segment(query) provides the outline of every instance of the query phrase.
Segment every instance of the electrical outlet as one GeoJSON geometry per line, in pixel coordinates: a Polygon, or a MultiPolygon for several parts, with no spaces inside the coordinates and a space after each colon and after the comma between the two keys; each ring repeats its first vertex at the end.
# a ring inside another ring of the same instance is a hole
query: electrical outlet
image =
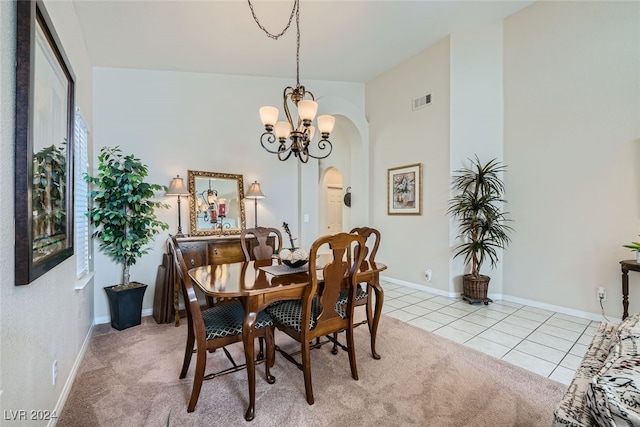
{"type": "Polygon", "coordinates": [[[606,301],[607,297],[606,289],[603,287],[599,287],[597,290],[597,295],[598,301],[606,301]]]}
{"type": "Polygon", "coordinates": [[[54,360],[52,366],[52,385],[55,385],[56,383],[58,371],[57,360],[54,360]]]}
{"type": "Polygon", "coordinates": [[[427,269],[426,271],[425,269],[425,276],[427,281],[431,281],[432,274],[432,270],[431,269],[427,269]]]}

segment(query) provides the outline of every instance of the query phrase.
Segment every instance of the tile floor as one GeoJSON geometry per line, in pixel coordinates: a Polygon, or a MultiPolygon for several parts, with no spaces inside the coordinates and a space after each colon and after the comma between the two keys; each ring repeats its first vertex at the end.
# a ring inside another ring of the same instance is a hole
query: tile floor
{"type": "Polygon", "coordinates": [[[450,298],[382,281],[385,291],[383,314],[390,316],[516,365],[564,384],[569,384],[599,325],[599,322],[505,301],[495,301],[489,305],[479,304],[471,304],[459,298],[450,298]]]}

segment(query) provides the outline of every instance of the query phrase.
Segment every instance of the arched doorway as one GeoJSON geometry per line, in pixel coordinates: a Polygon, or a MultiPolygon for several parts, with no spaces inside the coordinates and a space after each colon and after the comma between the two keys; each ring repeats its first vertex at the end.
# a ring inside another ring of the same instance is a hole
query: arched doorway
{"type": "Polygon", "coordinates": [[[341,198],[342,200],[347,187],[351,187],[353,195],[351,207],[347,207],[342,202],[342,231],[348,231],[353,227],[367,224],[369,216],[369,180],[368,125],[363,112],[343,98],[330,96],[317,99],[320,108],[317,114],[332,114],[336,119],[336,124],[330,138],[333,144],[333,150],[330,156],[315,163],[310,162],[298,167],[299,193],[299,202],[300,234],[303,242],[310,244],[319,236],[327,234],[328,220],[327,214],[328,196],[326,176],[328,171],[335,169],[341,176],[341,198]]]}

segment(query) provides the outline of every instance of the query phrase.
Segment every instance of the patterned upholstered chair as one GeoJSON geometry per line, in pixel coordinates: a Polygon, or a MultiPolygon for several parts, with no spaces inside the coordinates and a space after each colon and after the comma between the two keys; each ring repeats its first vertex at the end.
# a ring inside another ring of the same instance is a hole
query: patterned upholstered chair
{"type": "Polygon", "coordinates": [[[355,234],[341,233],[334,235],[321,237],[314,242],[310,250],[309,263],[309,271],[310,281],[301,300],[287,301],[267,307],[266,311],[270,314],[276,327],[301,343],[301,364],[290,356],[284,356],[303,370],[304,375],[306,398],[309,405],[314,403],[311,374],[310,359],[311,342],[321,337],[343,330],[347,331],[347,347],[352,377],[358,380],[353,334],[353,312],[356,294],[355,272],[364,258],[364,238],[355,234]],[[328,247],[333,256],[333,261],[325,265],[321,271],[316,269],[317,253],[328,247]],[[347,304],[337,304],[342,292],[347,292],[347,304]]]}
{"type": "MultiPolygon", "coordinates": [[[[381,359],[375,350],[375,336],[371,334],[373,318],[373,302],[371,290],[367,283],[358,283],[355,301],[356,306],[366,306],[366,320],[355,324],[356,327],[364,324],[368,325],[371,336],[371,350],[373,359],[381,359]]],[[[360,269],[364,270],[368,269],[370,263],[375,263],[375,259],[380,243],[380,232],[376,229],[369,227],[356,227],[349,232],[363,236],[365,240],[365,254],[360,269]]],[[[347,292],[343,291],[340,296],[338,303],[345,305],[347,302],[347,292]]],[[[338,333],[334,333],[334,340],[333,353],[337,355],[338,349],[338,333]]]]}
{"type": "MultiPolygon", "coordinates": [[[[187,412],[193,412],[197,403],[203,380],[213,378],[243,369],[245,365],[239,365],[234,362],[230,354],[224,347],[237,342],[242,342],[242,331],[244,316],[244,309],[239,301],[232,301],[228,303],[218,305],[202,310],[196,294],[178,243],[175,238],[171,236],[170,243],[176,267],[177,278],[181,285],[188,320],[187,331],[187,340],[183,364],[179,379],[185,378],[194,352],[196,353],[196,364],[191,397],[187,408],[187,412]],[[207,361],[207,354],[221,347],[232,364],[232,367],[204,375],[207,361]]],[[[270,368],[273,364],[274,357],[273,326],[271,318],[265,312],[260,312],[255,325],[256,336],[264,338],[267,343],[267,359],[265,365],[267,382],[271,384],[275,382],[275,378],[270,374],[270,368]]]]}
{"type": "MultiPolygon", "coordinates": [[[[272,264],[272,255],[279,253],[282,246],[282,234],[277,228],[263,227],[247,228],[241,232],[240,237],[241,245],[244,255],[246,261],[256,260],[257,264],[265,266],[272,264]],[[247,237],[254,236],[257,241],[257,245],[253,247],[252,254],[247,241],[247,237]],[[274,246],[269,245],[268,240],[272,235],[274,238],[274,246]]],[[[262,358],[264,354],[264,341],[261,337],[259,340],[259,347],[258,358],[262,358]]],[[[278,258],[278,263],[282,262],[278,258]]]]}

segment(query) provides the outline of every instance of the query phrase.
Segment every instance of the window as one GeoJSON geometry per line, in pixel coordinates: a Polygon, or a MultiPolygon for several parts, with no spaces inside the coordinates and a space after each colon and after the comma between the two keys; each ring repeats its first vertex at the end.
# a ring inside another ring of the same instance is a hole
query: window
{"type": "Polygon", "coordinates": [[[80,113],[79,108],[76,107],[74,133],[74,157],[75,161],[74,192],[75,247],[77,266],[77,277],[79,278],[89,273],[89,221],[85,214],[88,210],[88,186],[83,177],[88,171],[88,129],[80,113]]]}

